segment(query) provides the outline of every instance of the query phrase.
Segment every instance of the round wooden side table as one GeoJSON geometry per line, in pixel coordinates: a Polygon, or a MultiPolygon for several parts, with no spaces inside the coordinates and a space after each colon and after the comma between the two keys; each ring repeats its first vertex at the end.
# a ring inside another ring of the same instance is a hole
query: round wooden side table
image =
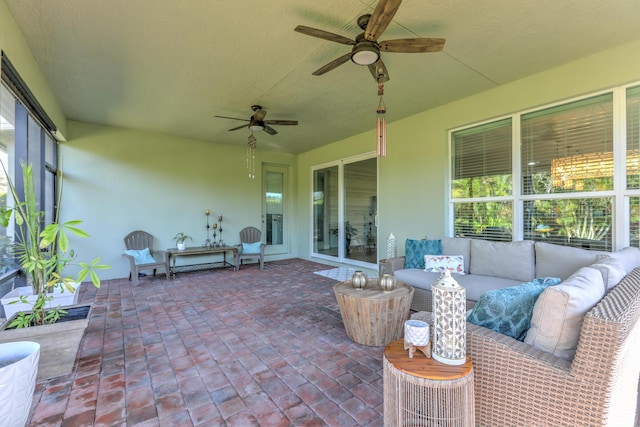
{"type": "Polygon", "coordinates": [[[471,360],[468,356],[464,365],[447,365],[416,352],[410,360],[407,350],[404,350],[404,340],[400,339],[391,343],[385,348],[383,360],[384,426],[403,426],[407,425],[432,426],[474,426],[475,422],[473,369],[471,360]]]}
{"type": "Polygon", "coordinates": [[[340,310],[347,335],[352,341],[369,346],[383,346],[403,336],[404,328],[404,322],[409,318],[411,302],[413,298],[414,289],[410,286],[398,281],[395,288],[388,292],[384,292],[379,288],[375,279],[370,279],[366,287],[359,290],[353,288],[350,281],[341,282],[334,286],[334,291],[340,310]]]}

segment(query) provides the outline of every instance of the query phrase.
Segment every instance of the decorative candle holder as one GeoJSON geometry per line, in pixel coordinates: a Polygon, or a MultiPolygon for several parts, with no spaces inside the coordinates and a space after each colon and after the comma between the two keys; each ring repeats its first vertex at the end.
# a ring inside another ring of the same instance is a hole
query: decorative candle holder
{"type": "Polygon", "coordinates": [[[432,354],[434,359],[449,365],[460,365],[466,363],[466,290],[453,279],[449,271],[445,270],[438,280],[432,284],[434,327],[433,350],[432,354]]]}
{"type": "Polygon", "coordinates": [[[219,227],[218,226],[219,234],[219,246],[224,246],[224,243],[222,239],[222,235],[223,229],[222,227],[223,217],[221,213],[218,217],[218,221],[219,227]]]}
{"type": "Polygon", "coordinates": [[[397,242],[396,238],[392,232],[387,239],[387,259],[397,258],[397,242]]]}
{"type": "Polygon", "coordinates": [[[212,232],[213,238],[212,247],[217,247],[220,245],[216,242],[216,238],[217,234],[216,231],[218,227],[218,224],[216,223],[215,222],[212,226],[213,230],[213,234],[212,232]]]}
{"type": "Polygon", "coordinates": [[[368,276],[367,278],[366,274],[362,271],[359,270],[354,272],[351,279],[351,283],[354,288],[358,290],[360,290],[367,286],[368,280],[368,276]]]}
{"type": "MultiPolygon", "coordinates": [[[[208,208],[205,211],[206,220],[206,224],[207,236],[205,241],[202,247],[206,248],[213,247],[213,242],[211,241],[209,231],[210,233],[209,215],[210,217],[211,212],[208,208]]],[[[215,234],[214,236],[214,241],[215,239],[215,234]]]]}
{"type": "Polygon", "coordinates": [[[413,354],[418,350],[422,352],[427,358],[431,358],[430,330],[429,324],[423,321],[417,320],[407,320],[404,325],[404,349],[409,351],[409,358],[413,358],[413,354]]]}
{"type": "Polygon", "coordinates": [[[383,292],[389,292],[396,288],[397,282],[396,278],[391,274],[383,274],[381,278],[378,280],[378,284],[380,288],[381,288],[383,292]]]}

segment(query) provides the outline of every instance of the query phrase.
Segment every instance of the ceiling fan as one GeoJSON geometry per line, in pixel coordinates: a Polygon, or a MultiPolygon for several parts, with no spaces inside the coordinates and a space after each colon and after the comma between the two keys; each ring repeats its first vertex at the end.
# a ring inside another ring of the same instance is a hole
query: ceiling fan
{"type": "Polygon", "coordinates": [[[274,135],[278,133],[276,130],[268,125],[298,125],[298,121],[294,120],[263,120],[267,112],[259,105],[252,105],[251,109],[255,112],[249,119],[245,119],[216,115],[213,117],[245,121],[249,123],[229,129],[229,132],[247,127],[253,131],[259,131],[263,130],[270,135],[274,135]]]}
{"type": "Polygon", "coordinates": [[[367,14],[359,17],[357,23],[364,32],[356,36],[355,41],[340,35],[322,30],[300,25],[295,28],[296,32],[334,42],[353,46],[351,52],[341,56],[311,74],[319,76],[336,68],[349,60],[359,65],[366,65],[377,82],[389,80],[388,72],[380,56],[380,51],[402,53],[441,52],[446,40],[442,38],[412,38],[381,41],[377,41],[392,20],[403,0],[379,0],[373,14],[367,14]]]}

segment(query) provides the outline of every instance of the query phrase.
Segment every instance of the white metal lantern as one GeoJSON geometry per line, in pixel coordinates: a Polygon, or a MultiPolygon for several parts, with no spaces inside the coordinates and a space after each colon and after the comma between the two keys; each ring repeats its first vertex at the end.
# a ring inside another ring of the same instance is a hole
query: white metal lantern
{"type": "Polygon", "coordinates": [[[392,232],[387,239],[387,259],[397,258],[397,242],[396,238],[392,232]]]}
{"type": "Polygon", "coordinates": [[[449,365],[460,365],[466,363],[466,290],[454,280],[449,271],[445,270],[438,280],[432,284],[433,308],[433,339],[432,356],[436,360],[449,365]]]}

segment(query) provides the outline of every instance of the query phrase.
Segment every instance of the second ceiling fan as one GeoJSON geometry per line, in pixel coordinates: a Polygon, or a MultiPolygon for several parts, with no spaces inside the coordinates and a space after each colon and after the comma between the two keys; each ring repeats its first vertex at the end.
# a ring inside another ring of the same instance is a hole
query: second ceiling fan
{"type": "Polygon", "coordinates": [[[380,56],[380,52],[413,53],[438,52],[443,50],[445,42],[444,38],[412,38],[378,41],[380,37],[392,20],[403,0],[380,0],[372,14],[367,14],[358,18],[358,25],[364,32],[356,36],[355,40],[330,32],[305,26],[299,25],[293,30],[303,34],[342,44],[353,46],[352,51],[341,56],[312,73],[318,76],[336,68],[349,60],[359,65],[367,65],[374,79],[378,82],[389,80],[389,74],[380,56]]]}
{"type": "Polygon", "coordinates": [[[259,105],[252,105],[251,108],[255,113],[248,119],[243,119],[239,118],[215,115],[216,118],[221,118],[244,121],[249,123],[229,129],[229,132],[247,127],[253,131],[258,131],[262,130],[271,135],[279,133],[269,125],[298,125],[298,121],[294,120],[264,120],[267,112],[259,105]]]}

